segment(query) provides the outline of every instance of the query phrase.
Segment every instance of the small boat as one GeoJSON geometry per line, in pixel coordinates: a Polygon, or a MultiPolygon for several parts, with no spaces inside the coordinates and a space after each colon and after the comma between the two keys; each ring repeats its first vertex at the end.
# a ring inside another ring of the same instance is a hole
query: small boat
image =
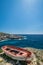
{"type": "Polygon", "coordinates": [[[25,50],[27,49],[20,48],[13,46],[3,46],[2,49],[6,55],[12,58],[13,59],[15,59],[21,61],[30,61],[32,58],[32,52],[25,50]]]}

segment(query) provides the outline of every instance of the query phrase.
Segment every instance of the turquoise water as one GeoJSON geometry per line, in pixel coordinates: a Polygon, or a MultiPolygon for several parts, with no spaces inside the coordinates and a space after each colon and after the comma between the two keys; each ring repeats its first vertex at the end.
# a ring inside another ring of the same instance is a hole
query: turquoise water
{"type": "Polygon", "coordinates": [[[20,47],[32,47],[36,48],[43,49],[43,35],[24,35],[22,36],[26,36],[27,39],[21,40],[8,40],[1,42],[0,43],[0,47],[4,45],[12,45],[20,47]]]}

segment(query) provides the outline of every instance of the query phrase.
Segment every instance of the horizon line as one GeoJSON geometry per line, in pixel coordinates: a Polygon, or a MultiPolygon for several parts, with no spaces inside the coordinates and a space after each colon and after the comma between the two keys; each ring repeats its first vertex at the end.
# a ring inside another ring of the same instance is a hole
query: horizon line
{"type": "Polygon", "coordinates": [[[42,35],[43,33],[20,33],[8,32],[0,32],[3,33],[14,34],[37,34],[35,35],[40,34],[42,35]]]}

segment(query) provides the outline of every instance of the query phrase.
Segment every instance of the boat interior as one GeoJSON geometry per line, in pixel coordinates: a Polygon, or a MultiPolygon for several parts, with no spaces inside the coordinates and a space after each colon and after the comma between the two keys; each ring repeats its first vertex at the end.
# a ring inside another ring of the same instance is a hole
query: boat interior
{"type": "Polygon", "coordinates": [[[7,48],[6,51],[10,51],[8,52],[12,53],[16,55],[17,54],[22,55],[24,53],[22,52],[21,52],[15,49],[14,50],[9,48],[7,48]]]}

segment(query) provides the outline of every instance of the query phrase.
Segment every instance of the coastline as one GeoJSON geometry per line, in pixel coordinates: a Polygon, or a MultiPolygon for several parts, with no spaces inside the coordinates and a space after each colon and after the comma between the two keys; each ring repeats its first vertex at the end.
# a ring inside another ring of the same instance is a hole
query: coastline
{"type": "Polygon", "coordinates": [[[8,41],[10,39],[4,39],[6,40],[1,40],[0,42],[8,41]]]}
{"type": "Polygon", "coordinates": [[[32,47],[24,47],[24,49],[29,49],[40,50],[40,51],[43,50],[43,49],[40,49],[32,47]]]}
{"type": "MultiPolygon", "coordinates": [[[[35,48],[25,47],[24,49],[27,49],[28,51],[31,51],[32,53],[34,53],[33,59],[31,60],[31,63],[29,64],[27,63],[27,65],[43,65],[43,50],[40,50],[35,48]]],[[[15,61],[13,61],[14,60],[7,57],[7,58],[6,58],[6,55],[3,54],[1,58],[3,58],[4,60],[1,62],[1,65],[3,61],[5,65],[6,63],[10,63],[11,64],[17,65],[15,64],[15,61]],[[13,63],[11,63],[11,60],[13,63]],[[8,61],[9,58],[10,60],[8,61]],[[4,58],[6,58],[6,60],[4,58]],[[5,56],[5,57],[4,57],[5,56]],[[7,60],[7,61],[6,60],[7,60]]],[[[22,62],[21,65],[25,65],[22,62]]]]}

